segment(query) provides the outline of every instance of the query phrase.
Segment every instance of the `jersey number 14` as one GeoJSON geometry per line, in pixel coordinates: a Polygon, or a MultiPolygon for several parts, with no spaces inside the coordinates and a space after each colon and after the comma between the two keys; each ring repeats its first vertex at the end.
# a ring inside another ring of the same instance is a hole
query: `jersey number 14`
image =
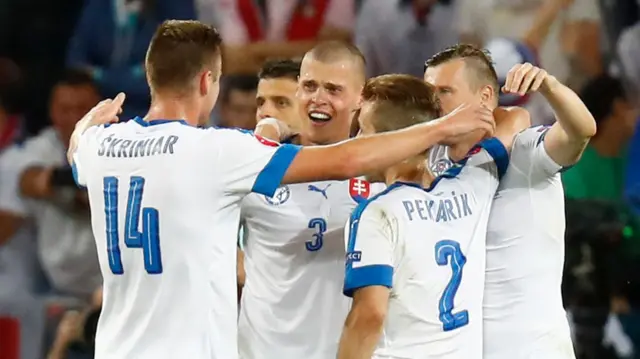
{"type": "MultiPolygon", "coordinates": [[[[156,208],[141,208],[142,199],[145,181],[144,177],[132,176],[129,182],[128,198],[126,207],[124,244],[129,248],[143,248],[144,268],[148,274],[159,274],[163,272],[162,265],[159,238],[159,215],[156,208]],[[139,231],[140,217],[142,215],[142,231],[139,231]]],[[[104,204],[106,219],[105,223],[106,231],[106,243],[109,266],[113,274],[122,275],[124,271],[119,244],[118,201],[118,188],[119,180],[115,177],[105,177],[103,180],[104,204]]]]}

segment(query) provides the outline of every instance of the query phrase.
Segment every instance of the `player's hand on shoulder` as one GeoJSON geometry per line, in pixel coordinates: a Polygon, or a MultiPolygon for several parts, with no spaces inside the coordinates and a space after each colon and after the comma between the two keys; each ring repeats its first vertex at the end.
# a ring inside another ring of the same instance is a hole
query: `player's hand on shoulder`
{"type": "Polygon", "coordinates": [[[95,106],[80,120],[90,126],[96,126],[110,123],[114,123],[119,121],[118,115],[122,112],[122,106],[126,97],[124,93],[120,93],[113,99],[106,99],[100,102],[95,106]]]}
{"type": "Polygon", "coordinates": [[[508,72],[505,84],[502,88],[502,92],[509,94],[516,94],[523,96],[528,93],[535,92],[548,86],[553,82],[557,81],[555,77],[551,75],[545,70],[528,63],[521,64],[517,64],[508,72]]]}
{"type": "Polygon", "coordinates": [[[493,136],[496,128],[495,118],[491,109],[481,104],[463,104],[450,113],[439,120],[438,126],[444,135],[444,139],[439,142],[444,145],[454,145],[460,142],[468,139],[468,135],[473,133],[482,132],[481,138],[493,136]]]}

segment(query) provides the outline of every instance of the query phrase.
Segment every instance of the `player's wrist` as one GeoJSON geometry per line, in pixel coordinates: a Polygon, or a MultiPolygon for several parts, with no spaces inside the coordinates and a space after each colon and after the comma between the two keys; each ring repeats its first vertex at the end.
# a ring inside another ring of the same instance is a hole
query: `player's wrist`
{"type": "Polygon", "coordinates": [[[548,75],[543,81],[540,87],[539,91],[542,95],[546,97],[553,94],[561,85],[561,83],[557,80],[556,76],[548,75]]]}

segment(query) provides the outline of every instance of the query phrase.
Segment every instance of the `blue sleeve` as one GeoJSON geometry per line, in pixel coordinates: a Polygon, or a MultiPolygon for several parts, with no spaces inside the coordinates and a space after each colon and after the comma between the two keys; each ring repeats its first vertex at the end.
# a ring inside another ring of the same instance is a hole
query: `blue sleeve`
{"type": "Polygon", "coordinates": [[[74,181],[78,187],[83,188],[85,187],[79,184],[78,173],[77,167],[75,163],[72,163],[71,167],[74,180],[74,181]]]}
{"type": "Polygon", "coordinates": [[[283,178],[294,159],[302,147],[300,146],[288,144],[280,145],[273,155],[270,160],[258,175],[251,190],[253,192],[272,197],[277,189],[281,184],[283,178]]]}
{"type": "Polygon", "coordinates": [[[377,249],[374,242],[365,244],[356,242],[362,215],[367,205],[380,196],[391,191],[387,189],[369,200],[361,203],[353,212],[350,219],[345,269],[345,277],[343,291],[345,296],[352,297],[355,291],[358,289],[371,286],[383,286],[388,288],[392,288],[393,276],[394,269],[390,263],[381,264],[375,254],[377,249]],[[363,252],[366,254],[363,259],[363,252]]]}
{"type": "Polygon", "coordinates": [[[502,178],[506,172],[509,164],[509,154],[507,150],[500,140],[494,137],[483,140],[477,145],[484,149],[494,160],[496,164],[497,169],[499,178],[502,178]]]}

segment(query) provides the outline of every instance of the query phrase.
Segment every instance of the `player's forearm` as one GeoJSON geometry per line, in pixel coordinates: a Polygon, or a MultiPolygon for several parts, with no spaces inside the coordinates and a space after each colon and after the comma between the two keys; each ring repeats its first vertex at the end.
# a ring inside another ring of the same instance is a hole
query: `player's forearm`
{"type": "Polygon", "coordinates": [[[77,149],[80,138],[82,135],[91,125],[89,121],[80,120],[76,125],[74,130],[70,138],[70,142],[68,147],[67,156],[68,163],[73,166],[73,155],[77,149]]]}
{"type": "Polygon", "coordinates": [[[384,318],[377,318],[370,315],[358,315],[358,311],[355,307],[350,313],[347,319],[341,338],[338,351],[337,359],[371,359],[383,328],[384,318]]]}
{"type": "Polygon", "coordinates": [[[557,122],[549,131],[545,139],[545,148],[551,158],[555,160],[558,164],[565,166],[574,164],[580,157],[590,138],[594,136],[596,132],[596,124],[594,118],[576,93],[552,77],[549,77],[543,84],[540,91],[554,111],[557,122]]]}
{"type": "Polygon", "coordinates": [[[573,139],[588,139],[596,134],[596,124],[594,119],[590,112],[576,93],[553,77],[549,77],[543,84],[540,91],[552,108],[555,114],[557,120],[569,137],[573,139]]]}
{"type": "Polygon", "coordinates": [[[303,148],[292,162],[283,179],[282,183],[292,183],[309,182],[321,180],[343,180],[360,176],[371,172],[385,169],[408,158],[412,157],[421,153],[442,141],[445,137],[437,122],[417,125],[402,130],[351,139],[334,145],[324,146],[312,146],[303,148]]]}

